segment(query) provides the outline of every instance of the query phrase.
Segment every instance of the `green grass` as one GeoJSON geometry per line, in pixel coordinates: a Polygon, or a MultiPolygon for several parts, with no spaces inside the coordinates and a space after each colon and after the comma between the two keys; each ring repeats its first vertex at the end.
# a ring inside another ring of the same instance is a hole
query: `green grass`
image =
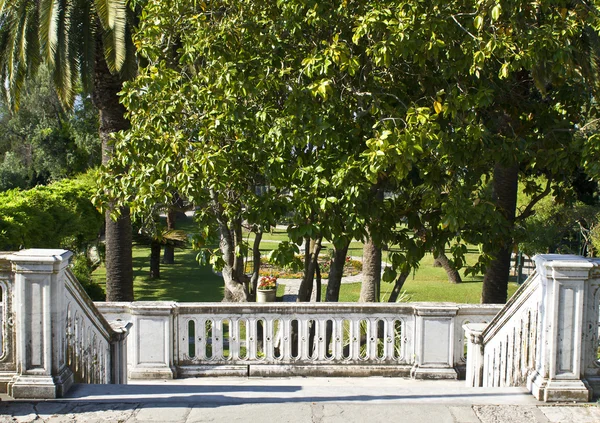
{"type": "MultiPolygon", "coordinates": [[[[405,283],[401,291],[407,294],[406,300],[412,302],[450,302],[475,304],[480,303],[480,299],[482,290],[482,281],[469,281],[454,285],[450,284],[446,280],[428,281],[424,281],[410,278],[405,283]]],[[[360,296],[360,283],[353,283],[351,284],[343,284],[340,290],[340,302],[354,302],[360,296]]],[[[382,283],[381,292],[381,301],[386,301],[392,291],[393,285],[391,284],[382,283]]],[[[512,296],[518,287],[518,284],[510,281],[508,291],[509,297],[512,296]]],[[[323,288],[323,299],[325,295],[325,288],[323,288]]]]}
{"type": "MultiPolygon", "coordinates": [[[[444,270],[439,267],[433,267],[433,259],[432,255],[426,255],[421,262],[421,267],[413,274],[408,277],[401,291],[406,294],[408,301],[419,302],[429,301],[434,302],[480,303],[483,280],[483,276],[471,277],[465,277],[461,274],[463,282],[459,284],[450,284],[444,270]]],[[[356,301],[360,294],[360,282],[350,284],[342,284],[340,291],[340,302],[351,302],[356,301]]],[[[393,288],[393,284],[381,282],[381,301],[387,301],[393,288]]],[[[508,298],[512,296],[519,286],[515,281],[510,281],[508,289],[508,298]]],[[[467,258],[468,263],[473,263],[477,258],[476,253],[468,253],[467,258]]]]}
{"type": "MultiPolygon", "coordinates": [[[[190,248],[183,250],[175,250],[175,265],[161,264],[161,279],[153,280],[149,278],[149,266],[150,248],[134,243],[133,252],[134,282],[134,296],[137,301],[152,301],[156,300],[167,301],[209,302],[214,301],[221,301],[223,297],[223,283],[221,277],[213,273],[211,268],[207,266],[200,266],[196,260],[197,253],[190,248]]],[[[106,274],[102,266],[94,272],[94,279],[104,286],[106,274]]]]}
{"type": "MultiPolygon", "coordinates": [[[[200,266],[196,260],[197,251],[193,251],[190,247],[175,250],[175,265],[161,264],[161,278],[157,280],[149,279],[149,266],[150,250],[149,246],[133,243],[134,296],[137,301],[170,301],[204,302],[221,301],[223,297],[223,283],[221,277],[213,273],[209,266],[200,266]]],[[[93,273],[93,277],[104,289],[106,277],[106,270],[102,265],[93,273]]],[[[178,229],[186,230],[189,234],[193,232],[194,226],[191,217],[184,220],[178,221],[178,229]]]]}

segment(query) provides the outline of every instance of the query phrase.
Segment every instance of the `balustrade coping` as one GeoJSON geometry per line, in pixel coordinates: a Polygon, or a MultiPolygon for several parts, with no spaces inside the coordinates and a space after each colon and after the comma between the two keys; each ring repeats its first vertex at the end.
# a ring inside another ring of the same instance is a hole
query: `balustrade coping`
{"type": "Polygon", "coordinates": [[[162,301],[135,301],[133,302],[94,302],[96,306],[104,310],[112,309],[110,308],[132,311],[146,309],[150,311],[157,308],[164,309],[185,309],[188,313],[199,309],[203,312],[211,312],[215,311],[221,314],[227,310],[234,310],[237,314],[246,309],[269,311],[271,313],[296,311],[303,312],[322,312],[338,311],[363,313],[371,310],[375,311],[390,310],[396,312],[401,311],[409,313],[419,310],[439,309],[441,311],[452,311],[457,310],[458,314],[475,314],[480,310],[497,310],[503,306],[499,304],[478,304],[443,302],[419,302],[397,303],[373,303],[333,302],[328,303],[316,302],[289,303],[285,302],[267,303],[256,303],[252,302],[238,303],[208,302],[184,302],[162,301]]]}

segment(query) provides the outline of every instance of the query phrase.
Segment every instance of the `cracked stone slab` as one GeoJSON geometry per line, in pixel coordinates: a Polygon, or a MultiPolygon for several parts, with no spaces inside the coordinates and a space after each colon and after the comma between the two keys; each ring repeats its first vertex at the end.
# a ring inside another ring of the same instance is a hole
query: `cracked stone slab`
{"type": "Polygon", "coordinates": [[[548,420],[538,408],[537,406],[518,406],[504,405],[500,406],[492,405],[484,405],[482,406],[473,406],[474,412],[482,423],[533,423],[548,422],[548,420]]]}
{"type": "Polygon", "coordinates": [[[449,406],[448,408],[454,417],[456,422],[461,423],[480,423],[479,419],[475,413],[472,406],[449,406]]]}
{"type": "Polygon", "coordinates": [[[161,423],[178,422],[185,422],[190,412],[189,404],[171,404],[168,406],[164,405],[158,406],[150,404],[143,404],[135,414],[135,422],[157,422],[161,423]]]}
{"type": "Polygon", "coordinates": [[[600,422],[600,408],[596,406],[540,406],[539,408],[549,421],[553,423],[566,422],[589,423],[595,423],[600,422]]]}
{"type": "Polygon", "coordinates": [[[71,408],[68,413],[58,417],[63,419],[55,422],[72,420],[76,422],[95,423],[95,422],[102,423],[106,422],[117,423],[123,423],[129,421],[132,417],[137,407],[137,404],[125,403],[107,403],[97,402],[99,403],[78,404],[71,408]]]}
{"type": "Polygon", "coordinates": [[[398,421],[416,423],[455,423],[455,420],[448,408],[444,405],[422,404],[411,404],[409,405],[373,403],[365,402],[359,404],[339,403],[333,404],[329,403],[325,403],[323,407],[323,423],[390,423],[390,421],[398,421]]]}
{"type": "Polygon", "coordinates": [[[288,403],[284,402],[276,404],[271,403],[267,404],[260,403],[217,406],[207,407],[197,406],[193,407],[187,418],[186,423],[215,422],[242,423],[269,423],[278,422],[313,423],[312,415],[313,411],[310,403],[288,403]]]}
{"type": "Polygon", "coordinates": [[[18,423],[25,422],[32,422],[37,418],[37,414],[34,403],[22,403],[16,402],[14,403],[0,403],[0,422],[4,423],[7,422],[14,422],[18,423]]]}

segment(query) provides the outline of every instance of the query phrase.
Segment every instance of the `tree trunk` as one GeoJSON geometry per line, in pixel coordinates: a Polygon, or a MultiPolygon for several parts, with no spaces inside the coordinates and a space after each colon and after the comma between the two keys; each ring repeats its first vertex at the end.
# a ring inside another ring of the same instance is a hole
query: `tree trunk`
{"type": "Polygon", "coordinates": [[[160,264],[161,244],[156,241],[152,241],[151,245],[150,268],[150,279],[160,279],[160,264]]]}
{"type": "Polygon", "coordinates": [[[388,302],[393,303],[397,302],[398,299],[401,292],[401,290],[406,280],[410,273],[409,272],[405,272],[400,274],[400,275],[396,281],[393,289],[388,300],[388,302]]]}
{"type": "Polygon", "coordinates": [[[337,248],[334,243],[334,248],[327,286],[325,302],[338,302],[344,266],[345,265],[347,253],[349,245],[349,239],[339,248],[337,248]]]}
{"type": "Polygon", "coordinates": [[[359,302],[379,302],[379,298],[381,277],[381,264],[382,254],[381,249],[375,244],[370,236],[368,236],[363,247],[363,278],[359,300],[359,302]]]}
{"type": "Polygon", "coordinates": [[[242,224],[242,219],[237,217],[232,223],[232,231],[234,238],[234,246],[238,247],[238,253],[234,254],[234,273],[236,280],[237,280],[246,284],[246,289],[248,289],[248,280],[245,273],[245,262],[246,264],[245,256],[239,248],[244,241],[243,237],[242,224]]]}
{"type": "MultiPolygon", "coordinates": [[[[105,234],[106,250],[106,301],[133,301],[132,232],[129,208],[121,208],[119,218],[114,222],[110,217],[110,211],[106,212],[105,220],[106,224],[105,234]]],[[[102,161],[105,165],[111,157],[113,148],[109,143],[110,135],[115,132],[128,129],[130,126],[129,122],[125,117],[125,109],[119,102],[118,94],[122,88],[122,82],[118,75],[112,75],[109,70],[104,59],[101,35],[99,34],[97,42],[94,77],[93,103],[98,110],[100,119],[99,134],[102,144],[102,161]]]]}
{"type": "Polygon", "coordinates": [[[460,274],[453,265],[443,251],[436,255],[435,260],[440,263],[441,267],[445,270],[448,277],[449,282],[454,284],[461,283],[462,281],[460,274]]]}
{"type": "MultiPolygon", "coordinates": [[[[166,243],[164,247],[164,252],[162,262],[165,264],[175,264],[174,253],[175,249],[174,245],[166,243]]],[[[167,230],[175,230],[176,211],[170,206],[167,211],[166,221],[167,225],[167,230]]]]}
{"type": "Polygon", "coordinates": [[[310,237],[305,237],[305,266],[303,278],[299,288],[297,302],[306,302],[310,301],[313,290],[315,272],[318,262],[318,258],[321,248],[321,236],[311,241],[310,237]]]}
{"type": "MultiPolygon", "coordinates": [[[[316,281],[314,293],[316,294],[314,296],[315,302],[321,302],[321,298],[322,296],[321,292],[322,288],[322,279],[320,267],[320,266],[317,260],[316,268],[315,266],[316,281]]],[[[312,301],[312,296],[311,299],[312,301]]]]}
{"type": "Polygon", "coordinates": [[[499,240],[498,249],[494,255],[494,258],[488,267],[484,277],[481,303],[505,303],[507,299],[508,282],[510,270],[510,258],[513,247],[512,233],[516,212],[516,208],[518,188],[518,166],[504,167],[500,165],[496,165],[494,169],[493,182],[493,193],[497,208],[501,212],[505,219],[506,229],[504,238],[499,240]]]}
{"type": "Polygon", "coordinates": [[[260,230],[255,233],[255,237],[253,245],[253,272],[250,281],[251,290],[252,294],[252,300],[256,300],[256,295],[259,277],[261,264],[260,259],[260,244],[264,231],[260,230]]]}
{"type": "Polygon", "coordinates": [[[224,266],[222,270],[222,274],[224,282],[224,302],[247,302],[249,297],[247,288],[242,281],[237,278],[237,269],[234,267],[235,263],[235,236],[232,229],[228,227],[228,222],[223,213],[222,205],[218,201],[218,196],[215,191],[211,190],[210,194],[217,219],[220,235],[220,249],[224,262],[224,266]]]}

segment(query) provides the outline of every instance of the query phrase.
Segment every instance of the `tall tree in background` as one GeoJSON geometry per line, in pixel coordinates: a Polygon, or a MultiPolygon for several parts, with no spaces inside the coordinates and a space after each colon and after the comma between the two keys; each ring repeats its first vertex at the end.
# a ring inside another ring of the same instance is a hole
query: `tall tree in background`
{"type": "MultiPolygon", "coordinates": [[[[107,162],[113,150],[109,142],[112,133],[129,128],[129,122],[124,116],[124,108],[119,102],[118,94],[121,90],[123,81],[133,76],[137,67],[130,31],[135,14],[127,8],[125,0],[88,1],[84,0],[16,0],[10,1],[0,0],[0,78],[9,104],[16,109],[19,103],[19,95],[25,79],[35,75],[41,62],[46,63],[51,72],[57,93],[62,103],[69,109],[74,103],[77,85],[81,84],[85,92],[92,92],[92,99],[100,115],[99,133],[102,143],[103,164],[107,162]]],[[[117,220],[112,220],[110,211],[106,213],[106,237],[107,301],[133,301],[133,280],[131,248],[131,224],[128,210],[122,209],[117,220]]]]}
{"type": "Polygon", "coordinates": [[[29,189],[39,185],[43,185],[84,172],[90,168],[99,166],[101,159],[101,147],[98,132],[98,114],[89,97],[81,97],[74,105],[73,110],[63,110],[46,67],[42,66],[36,77],[27,81],[23,91],[19,111],[11,110],[4,100],[0,97],[0,191],[16,188],[29,189]]]}

